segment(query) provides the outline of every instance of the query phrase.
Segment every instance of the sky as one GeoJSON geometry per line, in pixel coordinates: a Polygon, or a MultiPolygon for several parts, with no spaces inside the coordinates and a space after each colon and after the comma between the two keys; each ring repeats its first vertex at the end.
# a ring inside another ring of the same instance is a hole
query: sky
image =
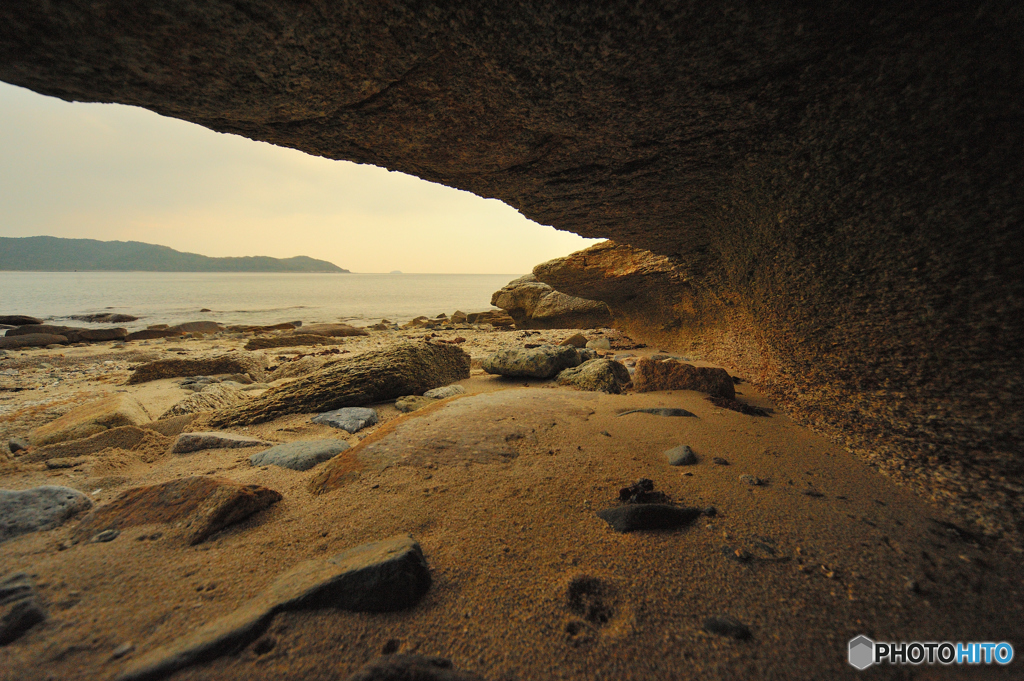
{"type": "Polygon", "coordinates": [[[209,256],[311,256],[356,272],[459,273],[527,274],[535,265],[599,242],[535,223],[503,203],[377,167],[327,159],[210,130],[138,108],[112,104],[70,103],[0,82],[0,237],[46,236],[146,242],[209,256]]]}

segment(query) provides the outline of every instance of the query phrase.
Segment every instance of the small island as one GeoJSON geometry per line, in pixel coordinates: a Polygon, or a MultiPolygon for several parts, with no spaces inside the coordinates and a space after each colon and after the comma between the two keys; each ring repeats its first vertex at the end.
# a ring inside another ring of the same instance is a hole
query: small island
{"type": "Polygon", "coordinates": [[[228,257],[212,257],[182,252],[163,246],[131,241],[106,241],[39,236],[18,238],[0,237],[0,271],[140,271],[163,272],[240,272],[351,273],[327,261],[301,256],[282,259],[264,256],[228,257]]]}

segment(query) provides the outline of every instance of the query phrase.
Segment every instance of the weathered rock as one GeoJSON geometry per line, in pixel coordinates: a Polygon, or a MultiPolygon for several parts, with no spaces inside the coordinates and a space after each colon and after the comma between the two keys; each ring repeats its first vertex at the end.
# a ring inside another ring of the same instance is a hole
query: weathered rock
{"type": "Polygon", "coordinates": [[[308,375],[321,368],[339,361],[339,357],[319,356],[308,355],[299,358],[293,361],[284,362],[271,372],[266,381],[271,382],[286,378],[294,378],[308,375]]]}
{"type": "Polygon", "coordinates": [[[191,433],[183,433],[177,436],[171,450],[174,454],[185,454],[208,449],[241,448],[260,446],[268,446],[272,444],[250,436],[220,432],[193,432],[191,433]]]}
{"type": "Polygon", "coordinates": [[[616,415],[619,417],[639,413],[667,417],[695,417],[696,415],[684,409],[678,408],[644,408],[642,409],[636,409],[623,412],[616,415]]]}
{"type": "Polygon", "coordinates": [[[481,365],[484,371],[488,373],[511,377],[552,378],[565,369],[578,366],[582,360],[577,350],[570,346],[558,346],[542,345],[536,348],[505,348],[485,358],[481,365]]]}
{"type": "Polygon", "coordinates": [[[302,326],[302,321],[290,322],[269,325],[231,325],[225,328],[228,331],[238,333],[264,333],[272,331],[292,331],[302,326]]]}
{"type": "Polygon", "coordinates": [[[491,305],[504,309],[513,318],[516,328],[524,329],[585,328],[596,328],[610,326],[612,316],[604,303],[575,297],[556,291],[550,286],[537,280],[535,276],[531,274],[512,281],[491,296],[491,305]]]}
{"type": "Polygon", "coordinates": [[[217,426],[244,425],[266,421],[290,413],[323,412],[349,406],[359,406],[398,398],[403,395],[416,394],[469,377],[470,357],[458,347],[448,344],[423,343],[415,344],[410,343],[339,360],[285,385],[272,389],[242,405],[217,412],[212,423],[217,426]]]}
{"type": "Polygon", "coordinates": [[[77,514],[92,507],[92,501],[84,494],[76,490],[66,487],[48,485],[21,491],[0,490],[0,544],[25,533],[52,529],[61,525],[77,514]]]}
{"type": "MultiPolygon", "coordinates": [[[[307,333],[303,328],[303,333],[287,334],[276,336],[264,336],[252,338],[245,346],[245,350],[257,350],[281,347],[294,347],[343,344],[344,341],[326,334],[307,333]]],[[[361,335],[359,334],[347,334],[351,335],[361,335]]]]}
{"type": "Polygon", "coordinates": [[[27,574],[18,572],[8,575],[0,583],[0,646],[6,645],[18,639],[32,627],[46,620],[47,614],[41,603],[33,582],[27,574]]]}
{"type": "Polygon", "coordinates": [[[74,343],[81,342],[94,342],[125,339],[128,333],[126,329],[118,327],[103,329],[93,329],[42,324],[44,325],[26,325],[7,331],[7,337],[19,336],[33,334],[51,334],[63,336],[70,342],[74,343]]]}
{"type": "Polygon", "coordinates": [[[248,374],[259,381],[263,379],[267,365],[267,357],[262,353],[247,354],[233,353],[207,358],[185,358],[160,360],[143,364],[136,368],[128,381],[129,384],[137,384],[166,378],[226,374],[248,374]]]}
{"type": "Polygon", "coordinates": [[[195,321],[172,326],[167,329],[170,331],[176,331],[182,333],[195,333],[209,334],[221,332],[225,329],[219,324],[212,321],[195,321]]]}
{"type": "Polygon", "coordinates": [[[242,390],[223,384],[212,384],[205,387],[201,391],[188,396],[175,404],[159,417],[165,419],[178,416],[222,409],[232,407],[243,403],[250,399],[248,394],[242,390]]]}
{"type": "Polygon", "coordinates": [[[43,324],[43,320],[25,315],[0,315],[0,324],[14,326],[35,325],[39,325],[43,324]]]}
{"type": "Polygon", "coordinates": [[[171,439],[149,428],[148,422],[145,427],[131,426],[122,426],[110,428],[85,438],[65,441],[33,448],[20,459],[25,462],[37,462],[60,458],[72,458],[84,455],[95,454],[111,448],[129,451],[153,450],[166,451],[171,443],[171,439]]]}
{"type": "Polygon", "coordinates": [[[440,400],[457,395],[465,394],[465,390],[461,385],[450,385],[432,389],[424,392],[423,397],[440,400]]]}
{"type": "Polygon", "coordinates": [[[396,400],[395,405],[397,410],[403,413],[409,413],[418,410],[436,403],[439,400],[423,396],[410,395],[401,397],[396,400]]]}
{"type": "Polygon", "coordinates": [[[47,469],[58,470],[78,467],[94,461],[94,457],[88,456],[79,456],[66,458],[60,457],[46,459],[45,464],[47,469]]]}
{"type": "Polygon", "coordinates": [[[454,325],[464,324],[468,323],[468,315],[460,310],[456,310],[450,318],[451,323],[454,325]]]}
{"type": "Polygon", "coordinates": [[[183,332],[177,331],[172,331],[168,329],[147,329],[128,333],[125,337],[125,341],[148,340],[162,338],[183,336],[183,332]]]}
{"type": "Polygon", "coordinates": [[[29,449],[30,445],[29,441],[26,438],[16,437],[9,438],[8,447],[12,454],[16,454],[19,452],[25,451],[29,449]]]}
{"type": "Polygon", "coordinates": [[[277,578],[262,592],[231,613],[137,659],[118,677],[116,681],[140,681],[161,678],[190,665],[210,660],[242,647],[265,631],[276,612],[333,608],[361,612],[386,612],[409,608],[416,604],[428,590],[431,582],[429,570],[421,549],[411,537],[403,536],[353,548],[329,559],[315,559],[301,563],[277,578]]]}
{"type": "Polygon", "coordinates": [[[495,327],[502,328],[510,327],[514,325],[514,320],[508,313],[503,310],[493,310],[467,314],[466,322],[470,324],[490,324],[495,327]]]}
{"type": "Polygon", "coordinates": [[[666,457],[669,465],[675,466],[692,465],[697,463],[697,457],[689,446],[684,445],[680,445],[665,452],[666,457]]]}
{"type": "Polygon", "coordinates": [[[87,437],[111,428],[129,425],[137,425],[152,420],[143,405],[127,393],[111,393],[104,397],[77,408],[51,422],[30,431],[28,440],[35,446],[50,444],[87,437]]]}
{"type": "Polygon", "coordinates": [[[344,440],[331,440],[299,441],[281,444],[250,456],[249,460],[252,466],[265,466],[272,465],[299,471],[305,471],[333,458],[351,446],[344,440]]]}
{"type": "Polygon", "coordinates": [[[184,541],[191,545],[200,543],[215,533],[281,500],[282,496],[276,491],[257,485],[245,485],[226,480],[202,476],[193,476],[155,485],[129,489],[109,503],[97,508],[87,515],[75,529],[75,537],[80,540],[88,539],[105,530],[123,530],[135,526],[153,524],[165,524],[182,533],[184,541]]]}
{"type": "Polygon", "coordinates": [[[586,347],[588,340],[583,334],[577,333],[565,339],[559,343],[559,345],[566,346],[572,346],[578,348],[582,348],[586,347]]]}
{"type": "Polygon", "coordinates": [[[610,341],[606,338],[597,338],[587,342],[586,347],[591,349],[598,350],[610,350],[611,346],[610,341]]]}
{"type": "Polygon", "coordinates": [[[633,380],[636,392],[649,392],[663,390],[693,390],[732,399],[736,396],[734,383],[728,372],[721,368],[699,367],[674,360],[663,360],[657,361],[642,357],[636,364],[633,380]]]}
{"type": "Polygon", "coordinates": [[[184,431],[196,418],[196,414],[185,414],[187,415],[163,418],[144,424],[145,429],[154,431],[169,438],[175,437],[184,431]]]}
{"type": "Polygon", "coordinates": [[[566,369],[560,372],[557,377],[558,384],[569,386],[582,390],[599,391],[614,394],[620,394],[624,386],[628,385],[631,379],[628,369],[622,364],[616,361],[608,359],[596,359],[587,361],[576,367],[566,369]]]}
{"type": "Polygon", "coordinates": [[[348,407],[321,414],[311,419],[312,423],[324,424],[353,433],[376,424],[378,420],[377,412],[373,408],[361,407],[348,407]]]}
{"type": "Polygon", "coordinates": [[[126,323],[136,321],[140,318],[135,316],[121,313],[95,313],[97,314],[71,315],[70,318],[79,321],[83,321],[95,323],[126,323]]]}
{"type": "Polygon", "coordinates": [[[672,529],[690,524],[701,515],[701,509],[686,507],[679,507],[667,504],[643,503],[641,504],[627,504],[606,509],[597,512],[598,517],[606,521],[615,530],[619,532],[628,532],[642,530],[672,529]]]}
{"type": "Polygon", "coordinates": [[[344,681],[484,681],[483,677],[475,674],[454,669],[452,663],[445,658],[429,656],[402,654],[391,654],[371,660],[344,681]]]}
{"type": "Polygon", "coordinates": [[[739,640],[746,640],[752,637],[749,627],[732,617],[728,616],[716,616],[705,620],[702,627],[706,632],[739,640]]]}
{"type": "Polygon", "coordinates": [[[367,331],[346,324],[338,323],[325,323],[321,324],[312,324],[301,327],[301,332],[295,332],[285,335],[314,335],[328,337],[340,337],[363,336],[369,335],[367,331]]]}
{"type": "Polygon", "coordinates": [[[45,347],[52,344],[66,344],[69,342],[66,336],[48,333],[31,333],[33,334],[15,335],[11,335],[0,337],[0,349],[15,349],[23,347],[45,347]]]}

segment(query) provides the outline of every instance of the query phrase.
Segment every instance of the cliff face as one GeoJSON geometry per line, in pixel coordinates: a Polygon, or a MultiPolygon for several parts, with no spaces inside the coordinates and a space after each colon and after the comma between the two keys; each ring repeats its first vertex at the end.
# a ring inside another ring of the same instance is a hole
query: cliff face
{"type": "Polygon", "coordinates": [[[671,260],[663,291],[637,319],[658,319],[665,300],[675,310],[658,332],[683,344],[700,342],[708,355],[740,353],[783,401],[933,494],[948,497],[992,533],[1024,530],[1020,482],[1024,404],[1020,392],[1024,340],[1021,230],[1024,180],[1024,70],[1024,9],[1009,0],[968,7],[950,2],[796,4],[707,2],[666,6],[622,0],[592,6],[531,2],[472,2],[439,6],[410,0],[386,3],[166,2],[54,0],[48,3],[12,2],[0,6],[0,79],[68,99],[121,102],[315,154],[380,165],[505,201],[538,222],[644,249],[671,260]]]}

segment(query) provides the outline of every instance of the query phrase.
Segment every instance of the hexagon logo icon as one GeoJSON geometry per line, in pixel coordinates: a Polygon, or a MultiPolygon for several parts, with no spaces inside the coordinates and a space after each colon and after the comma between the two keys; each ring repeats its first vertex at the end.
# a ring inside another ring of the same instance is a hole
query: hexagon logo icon
{"type": "Polygon", "coordinates": [[[873,664],[874,650],[874,642],[863,634],[849,641],[849,655],[848,660],[851,665],[861,671],[865,669],[873,664]]]}

